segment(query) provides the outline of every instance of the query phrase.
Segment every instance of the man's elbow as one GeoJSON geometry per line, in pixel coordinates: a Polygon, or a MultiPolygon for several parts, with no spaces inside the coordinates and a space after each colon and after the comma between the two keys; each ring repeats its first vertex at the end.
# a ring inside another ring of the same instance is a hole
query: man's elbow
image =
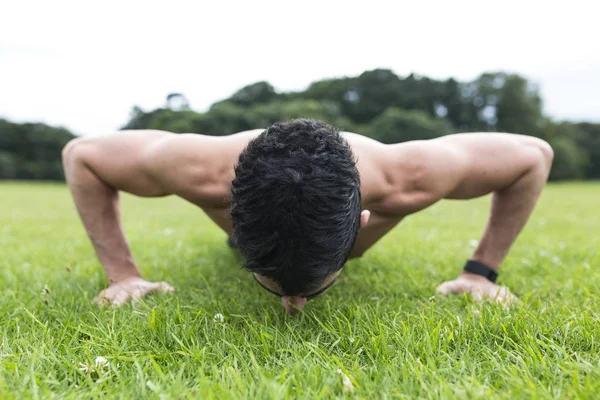
{"type": "Polygon", "coordinates": [[[75,138],[70,141],[66,144],[62,150],[62,161],[64,169],[66,175],[68,175],[70,170],[72,170],[77,164],[81,162],[85,145],[85,138],[75,138]]]}
{"type": "Polygon", "coordinates": [[[551,146],[548,142],[542,140],[542,143],[540,147],[540,151],[542,152],[543,156],[549,167],[551,166],[554,158],[554,152],[551,146]]]}
{"type": "Polygon", "coordinates": [[[539,152],[539,160],[549,172],[551,168],[554,157],[554,151],[549,143],[542,139],[536,138],[534,144],[536,148],[539,152]]]}
{"type": "Polygon", "coordinates": [[[77,145],[77,140],[78,142],[79,138],[76,138],[71,140],[63,147],[62,152],[62,157],[63,163],[73,155],[74,149],[77,145]]]}

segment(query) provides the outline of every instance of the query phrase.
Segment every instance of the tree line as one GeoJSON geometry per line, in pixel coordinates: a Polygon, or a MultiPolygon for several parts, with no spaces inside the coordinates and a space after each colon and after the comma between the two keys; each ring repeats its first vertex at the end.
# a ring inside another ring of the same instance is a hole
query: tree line
{"type": "MultiPolygon", "coordinates": [[[[537,87],[520,75],[503,73],[485,73],[471,81],[461,82],[454,79],[436,80],[414,74],[401,78],[389,69],[377,69],[365,72],[358,76],[322,80],[312,83],[306,90],[297,92],[278,92],[267,82],[256,82],[240,89],[228,98],[215,103],[204,113],[193,111],[184,95],[180,93],[169,94],[163,107],[148,111],[133,106],[130,119],[121,129],[157,129],[180,133],[199,133],[219,136],[250,129],[264,128],[274,122],[296,118],[313,118],[325,121],[344,130],[365,135],[385,143],[398,143],[411,140],[428,139],[459,132],[488,132],[495,131],[517,133],[539,137],[548,141],[555,150],[555,161],[551,173],[551,180],[600,179],[600,123],[579,123],[554,121],[542,113],[542,101],[537,87]]],[[[42,124],[16,124],[0,119],[0,179],[63,180],[59,149],[74,136],[65,129],[52,127],[42,124]]]]}

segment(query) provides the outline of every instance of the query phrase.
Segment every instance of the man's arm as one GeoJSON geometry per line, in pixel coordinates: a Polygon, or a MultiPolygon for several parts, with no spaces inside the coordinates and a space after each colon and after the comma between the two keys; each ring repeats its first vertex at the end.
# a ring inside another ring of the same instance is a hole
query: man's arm
{"type": "Polygon", "coordinates": [[[172,159],[179,157],[185,161],[187,144],[185,139],[174,140],[175,135],[158,131],[132,131],[97,137],[78,138],[68,143],[63,152],[63,161],[66,178],[79,214],[98,257],[106,272],[110,287],[100,293],[99,301],[106,300],[114,304],[121,304],[131,299],[135,300],[150,292],[159,291],[169,292],[174,290],[165,283],[151,283],[143,280],[133,257],[121,224],[119,204],[119,191],[125,191],[140,196],[161,196],[171,194],[178,182],[195,171],[179,167],[177,178],[167,176],[173,170],[169,165],[172,159]]]}
{"type": "MultiPolygon", "coordinates": [[[[418,200],[432,203],[441,198],[462,199],[469,199],[493,193],[490,217],[482,237],[471,259],[482,262],[492,269],[497,270],[529,217],[547,180],[553,157],[553,151],[545,141],[533,137],[507,134],[457,134],[425,142],[416,142],[404,151],[417,161],[417,165],[413,167],[417,172],[417,178],[408,183],[408,194],[418,200]]],[[[458,279],[442,284],[438,289],[442,294],[467,291],[479,296],[497,297],[501,300],[509,299],[512,295],[480,276],[464,272],[458,279]]]]}

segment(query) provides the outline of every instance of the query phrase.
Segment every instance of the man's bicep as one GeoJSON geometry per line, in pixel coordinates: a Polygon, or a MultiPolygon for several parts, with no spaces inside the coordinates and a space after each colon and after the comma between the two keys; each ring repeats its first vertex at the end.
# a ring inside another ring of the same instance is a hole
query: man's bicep
{"type": "Polygon", "coordinates": [[[448,163],[456,163],[461,168],[449,168],[448,173],[452,176],[444,176],[443,172],[439,174],[442,179],[447,179],[452,184],[445,188],[446,192],[442,197],[457,199],[469,199],[485,195],[509,187],[531,168],[544,161],[546,147],[550,147],[543,141],[533,137],[519,135],[496,133],[473,133],[452,135],[433,140],[431,144],[440,147],[440,159],[448,163]]]}
{"type": "Polygon", "coordinates": [[[447,197],[461,186],[468,174],[469,166],[469,161],[467,156],[463,150],[459,147],[437,142],[432,140],[426,141],[415,142],[415,148],[411,156],[415,164],[413,173],[415,181],[412,186],[416,188],[418,192],[422,192],[423,198],[429,198],[431,202],[447,197]]]}
{"type": "Polygon", "coordinates": [[[435,203],[454,191],[459,185],[466,174],[467,164],[466,159],[459,148],[430,140],[426,141],[413,141],[389,146],[385,160],[387,180],[392,183],[393,189],[384,202],[386,208],[407,215],[421,210],[435,203]]]}

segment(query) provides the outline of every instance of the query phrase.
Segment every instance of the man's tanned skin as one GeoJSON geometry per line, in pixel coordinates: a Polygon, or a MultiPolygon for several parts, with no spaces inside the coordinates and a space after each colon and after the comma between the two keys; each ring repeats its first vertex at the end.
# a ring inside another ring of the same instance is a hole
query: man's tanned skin
{"type": "MultiPolygon", "coordinates": [[[[359,257],[405,217],[428,207],[442,199],[471,199],[493,193],[491,211],[485,231],[471,259],[482,262],[494,270],[498,270],[508,251],[529,217],[547,180],[554,153],[547,143],[534,137],[499,133],[475,133],[450,135],[431,140],[386,145],[357,134],[343,133],[356,157],[361,181],[362,208],[361,229],[350,256],[359,257]]],[[[99,294],[97,301],[120,305],[131,300],[135,301],[152,292],[173,292],[173,288],[165,282],[154,283],[143,280],[133,257],[121,225],[119,202],[120,190],[142,197],[178,196],[198,206],[230,236],[232,230],[228,199],[238,156],[250,141],[264,130],[254,130],[223,137],[144,130],[119,132],[107,136],[79,138],[70,142],[63,151],[63,161],[67,180],[80,216],[107,275],[109,286],[99,294]]],[[[510,303],[515,297],[507,290],[481,276],[462,271],[456,279],[441,284],[437,290],[442,294],[467,292],[477,299],[489,298],[510,303]]],[[[282,304],[289,313],[295,312],[306,304],[308,294],[300,296],[282,296],[282,304]]],[[[279,293],[277,284],[266,277],[255,275],[261,284],[271,291],[279,293]]],[[[324,281],[323,288],[337,276],[338,271],[324,281]]]]}

